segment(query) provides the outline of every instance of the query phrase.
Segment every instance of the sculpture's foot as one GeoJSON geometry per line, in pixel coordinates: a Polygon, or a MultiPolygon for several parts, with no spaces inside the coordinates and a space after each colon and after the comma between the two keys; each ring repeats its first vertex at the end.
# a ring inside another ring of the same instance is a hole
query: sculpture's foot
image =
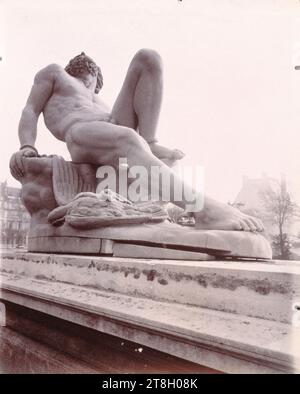
{"type": "Polygon", "coordinates": [[[158,144],[159,143],[153,142],[149,144],[149,146],[152,152],[157,158],[162,159],[167,159],[171,161],[181,160],[185,155],[183,152],[177,149],[171,149],[158,144]]]}
{"type": "Polygon", "coordinates": [[[237,209],[225,204],[214,201],[209,201],[205,203],[205,207],[202,211],[194,213],[195,221],[195,226],[197,229],[208,230],[229,230],[245,231],[260,232],[264,230],[263,222],[260,219],[247,215],[243,213],[237,209]]]}

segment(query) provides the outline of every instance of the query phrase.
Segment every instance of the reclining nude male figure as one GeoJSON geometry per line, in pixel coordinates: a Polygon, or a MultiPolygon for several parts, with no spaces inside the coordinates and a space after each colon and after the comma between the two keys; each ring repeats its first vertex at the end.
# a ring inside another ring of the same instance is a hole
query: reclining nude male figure
{"type": "MultiPolygon", "coordinates": [[[[47,127],[56,138],[66,143],[73,162],[112,166],[117,169],[119,158],[126,158],[129,170],[134,166],[143,166],[149,175],[153,166],[158,166],[162,175],[170,178],[170,201],[185,210],[191,203],[184,196],[180,201],[173,198],[175,185],[189,191],[187,195],[194,195],[198,193],[182,181],[174,171],[161,160],[180,160],[183,156],[182,151],[165,148],[157,143],[156,132],[162,98],[162,62],[157,52],[149,49],[141,49],[136,53],[131,62],[123,86],[111,111],[97,96],[103,84],[101,71],[94,61],[83,52],[70,61],[65,69],[56,64],[51,64],[38,72],[19,123],[19,136],[21,147],[11,160],[11,173],[18,178],[24,176],[24,166],[21,158],[39,156],[34,146],[37,134],[37,124],[39,116],[42,112],[47,127]]],[[[260,219],[249,216],[230,206],[203,195],[197,194],[204,205],[193,213],[196,229],[263,231],[264,227],[260,219]]],[[[162,195],[161,182],[152,182],[151,187],[157,188],[157,195],[162,195]]]]}

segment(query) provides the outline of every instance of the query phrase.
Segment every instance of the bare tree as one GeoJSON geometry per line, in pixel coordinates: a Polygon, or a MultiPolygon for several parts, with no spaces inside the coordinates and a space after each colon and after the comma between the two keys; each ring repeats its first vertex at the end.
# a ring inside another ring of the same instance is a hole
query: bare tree
{"type": "Polygon", "coordinates": [[[299,212],[300,214],[299,208],[292,198],[290,194],[287,190],[285,177],[282,176],[281,180],[274,183],[272,187],[270,186],[263,192],[261,194],[262,201],[266,212],[264,213],[265,219],[277,226],[278,232],[274,237],[274,246],[278,246],[281,258],[289,259],[290,250],[290,244],[287,232],[287,226],[291,221],[292,219],[300,217],[299,212]]]}

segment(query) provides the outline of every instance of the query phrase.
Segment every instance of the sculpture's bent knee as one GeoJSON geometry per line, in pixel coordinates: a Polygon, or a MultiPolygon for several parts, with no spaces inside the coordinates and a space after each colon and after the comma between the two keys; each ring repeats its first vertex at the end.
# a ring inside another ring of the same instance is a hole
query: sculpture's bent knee
{"type": "Polygon", "coordinates": [[[143,149],[143,144],[141,140],[141,138],[137,133],[136,131],[130,128],[123,128],[123,129],[118,138],[118,140],[113,153],[119,157],[127,157],[129,153],[136,150],[137,149],[143,149]]]}
{"type": "Polygon", "coordinates": [[[163,67],[161,57],[157,51],[150,49],[143,48],[138,51],[135,56],[134,59],[140,63],[142,67],[147,69],[149,71],[161,72],[163,67]]]}

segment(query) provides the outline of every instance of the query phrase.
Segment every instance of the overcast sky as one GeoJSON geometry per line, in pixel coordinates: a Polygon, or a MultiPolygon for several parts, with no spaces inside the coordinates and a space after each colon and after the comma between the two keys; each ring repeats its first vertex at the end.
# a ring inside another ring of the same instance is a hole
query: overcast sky
{"type": "MultiPolygon", "coordinates": [[[[264,172],[277,178],[284,171],[300,195],[300,72],[293,69],[298,58],[300,65],[300,2],[296,0],[149,0],[21,0],[0,0],[0,64],[1,108],[0,181],[7,179],[10,185],[18,184],[9,174],[8,164],[11,154],[19,148],[17,133],[19,118],[26,101],[35,73],[44,66],[54,62],[65,66],[69,59],[83,51],[95,59],[100,66],[104,75],[104,87],[100,94],[112,106],[122,83],[129,63],[136,50],[143,47],[153,48],[159,51],[164,61],[165,81],[164,99],[159,128],[160,141],[171,147],[178,147],[186,152],[185,165],[204,165],[206,177],[206,192],[223,201],[232,200],[240,189],[243,174],[256,178],[264,172]]],[[[69,158],[66,148],[47,131],[41,118],[39,124],[37,147],[40,153],[56,153],[69,158]]]]}

